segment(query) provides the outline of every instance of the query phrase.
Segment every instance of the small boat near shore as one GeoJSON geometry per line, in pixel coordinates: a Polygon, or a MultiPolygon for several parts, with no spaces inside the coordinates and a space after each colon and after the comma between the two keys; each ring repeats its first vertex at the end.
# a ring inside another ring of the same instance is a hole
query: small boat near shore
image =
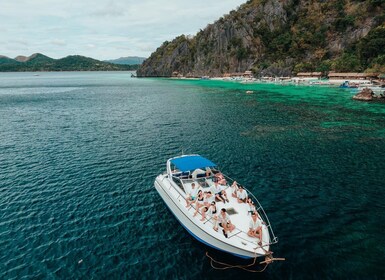
{"type": "Polygon", "coordinates": [[[352,82],[346,81],[344,82],[338,87],[343,88],[358,88],[359,86],[359,84],[352,82]]]}
{"type": "Polygon", "coordinates": [[[170,210],[185,229],[194,237],[199,241],[209,246],[241,258],[247,259],[271,255],[270,246],[278,242],[278,238],[274,234],[270,223],[264,210],[254,195],[245,188],[237,184],[229,177],[221,173],[216,164],[198,154],[177,156],[166,161],[166,172],[157,176],[154,185],[157,191],[170,210]],[[193,202],[189,204],[187,200],[191,190],[197,186],[203,193],[215,193],[215,187],[218,187],[218,182],[222,185],[222,192],[227,199],[221,201],[214,197],[211,203],[215,205],[218,210],[216,214],[212,213],[203,214],[204,208],[193,202]],[[247,195],[254,203],[255,209],[250,212],[250,207],[251,203],[240,202],[237,197],[233,195],[236,186],[240,186],[247,195]],[[234,229],[225,234],[221,224],[216,224],[221,220],[222,208],[229,216],[234,229]],[[249,231],[251,218],[256,216],[262,231],[260,236],[250,236],[249,231]],[[218,181],[218,174],[223,177],[222,181],[218,181]]]}

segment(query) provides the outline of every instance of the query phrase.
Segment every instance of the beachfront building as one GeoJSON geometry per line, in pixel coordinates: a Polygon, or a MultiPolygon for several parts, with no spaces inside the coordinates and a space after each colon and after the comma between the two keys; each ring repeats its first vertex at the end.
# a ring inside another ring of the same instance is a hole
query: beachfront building
{"type": "Polygon", "coordinates": [[[379,76],[378,75],[377,73],[342,73],[330,72],[328,76],[330,80],[334,79],[339,80],[369,80],[374,79],[379,76]]]}
{"type": "Polygon", "coordinates": [[[299,72],[298,74],[297,72],[297,77],[299,78],[303,78],[320,79],[322,76],[322,72],[299,72]]]}

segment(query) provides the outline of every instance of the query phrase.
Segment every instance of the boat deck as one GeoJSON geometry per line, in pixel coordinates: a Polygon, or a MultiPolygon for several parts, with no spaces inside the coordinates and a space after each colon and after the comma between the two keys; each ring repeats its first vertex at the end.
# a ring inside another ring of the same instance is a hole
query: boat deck
{"type": "MultiPolygon", "coordinates": [[[[214,183],[212,177],[202,177],[204,178],[190,179],[192,178],[179,180],[183,184],[177,184],[179,188],[170,187],[171,194],[180,202],[182,208],[194,222],[194,223],[216,238],[229,244],[249,251],[259,255],[264,255],[269,250],[269,246],[271,243],[269,231],[267,223],[261,219],[261,214],[258,218],[263,222],[262,229],[262,246],[258,245],[259,239],[247,235],[249,228],[249,223],[251,219],[251,215],[249,212],[249,208],[247,203],[239,203],[236,198],[231,195],[232,190],[229,183],[227,184],[225,189],[229,202],[224,203],[220,201],[216,200],[217,216],[224,207],[230,216],[230,220],[235,227],[234,231],[228,233],[228,238],[224,237],[221,226],[217,232],[213,229],[214,221],[213,217],[207,214],[205,219],[201,221],[202,217],[200,213],[194,217],[195,209],[195,202],[187,209],[185,200],[186,194],[190,192],[192,182],[203,191],[210,191],[214,183]]],[[[255,205],[258,211],[259,206],[258,204],[255,205]]],[[[249,196],[251,194],[247,192],[249,196]]]]}

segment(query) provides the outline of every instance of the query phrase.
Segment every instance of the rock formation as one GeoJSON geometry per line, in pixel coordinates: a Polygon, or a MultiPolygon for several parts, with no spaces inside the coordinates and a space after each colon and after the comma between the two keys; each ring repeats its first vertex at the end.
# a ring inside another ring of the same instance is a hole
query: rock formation
{"type": "Polygon", "coordinates": [[[354,68],[366,67],[378,57],[385,55],[385,48],[378,47],[385,44],[385,2],[381,1],[330,0],[326,1],[318,0],[249,0],[236,10],[232,11],[193,36],[182,35],[169,42],[164,42],[142,65],[138,71],[138,76],[171,76],[174,71],[186,76],[219,76],[225,73],[243,72],[249,70],[262,75],[272,75],[287,76],[293,72],[312,71],[326,71],[331,70],[343,72],[355,71],[354,68]],[[375,28],[379,28],[376,35],[371,36],[377,40],[373,45],[370,40],[363,42],[359,41],[368,36],[375,28]],[[351,51],[345,54],[346,50],[351,51]]]}
{"type": "Polygon", "coordinates": [[[372,101],[374,96],[374,94],[372,90],[368,88],[364,88],[362,91],[357,94],[353,96],[353,99],[357,100],[366,101],[372,101]]]}

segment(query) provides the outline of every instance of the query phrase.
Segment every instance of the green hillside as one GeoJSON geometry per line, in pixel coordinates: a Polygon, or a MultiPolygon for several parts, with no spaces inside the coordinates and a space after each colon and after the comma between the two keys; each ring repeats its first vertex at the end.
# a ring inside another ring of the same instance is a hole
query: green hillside
{"type": "Polygon", "coordinates": [[[86,57],[77,55],[72,56],[68,56],[64,58],[58,59],[53,59],[42,54],[34,54],[29,57],[23,62],[8,58],[9,57],[0,56],[0,72],[42,71],[115,71],[136,70],[138,66],[136,65],[118,65],[101,61],[86,57]]]}

